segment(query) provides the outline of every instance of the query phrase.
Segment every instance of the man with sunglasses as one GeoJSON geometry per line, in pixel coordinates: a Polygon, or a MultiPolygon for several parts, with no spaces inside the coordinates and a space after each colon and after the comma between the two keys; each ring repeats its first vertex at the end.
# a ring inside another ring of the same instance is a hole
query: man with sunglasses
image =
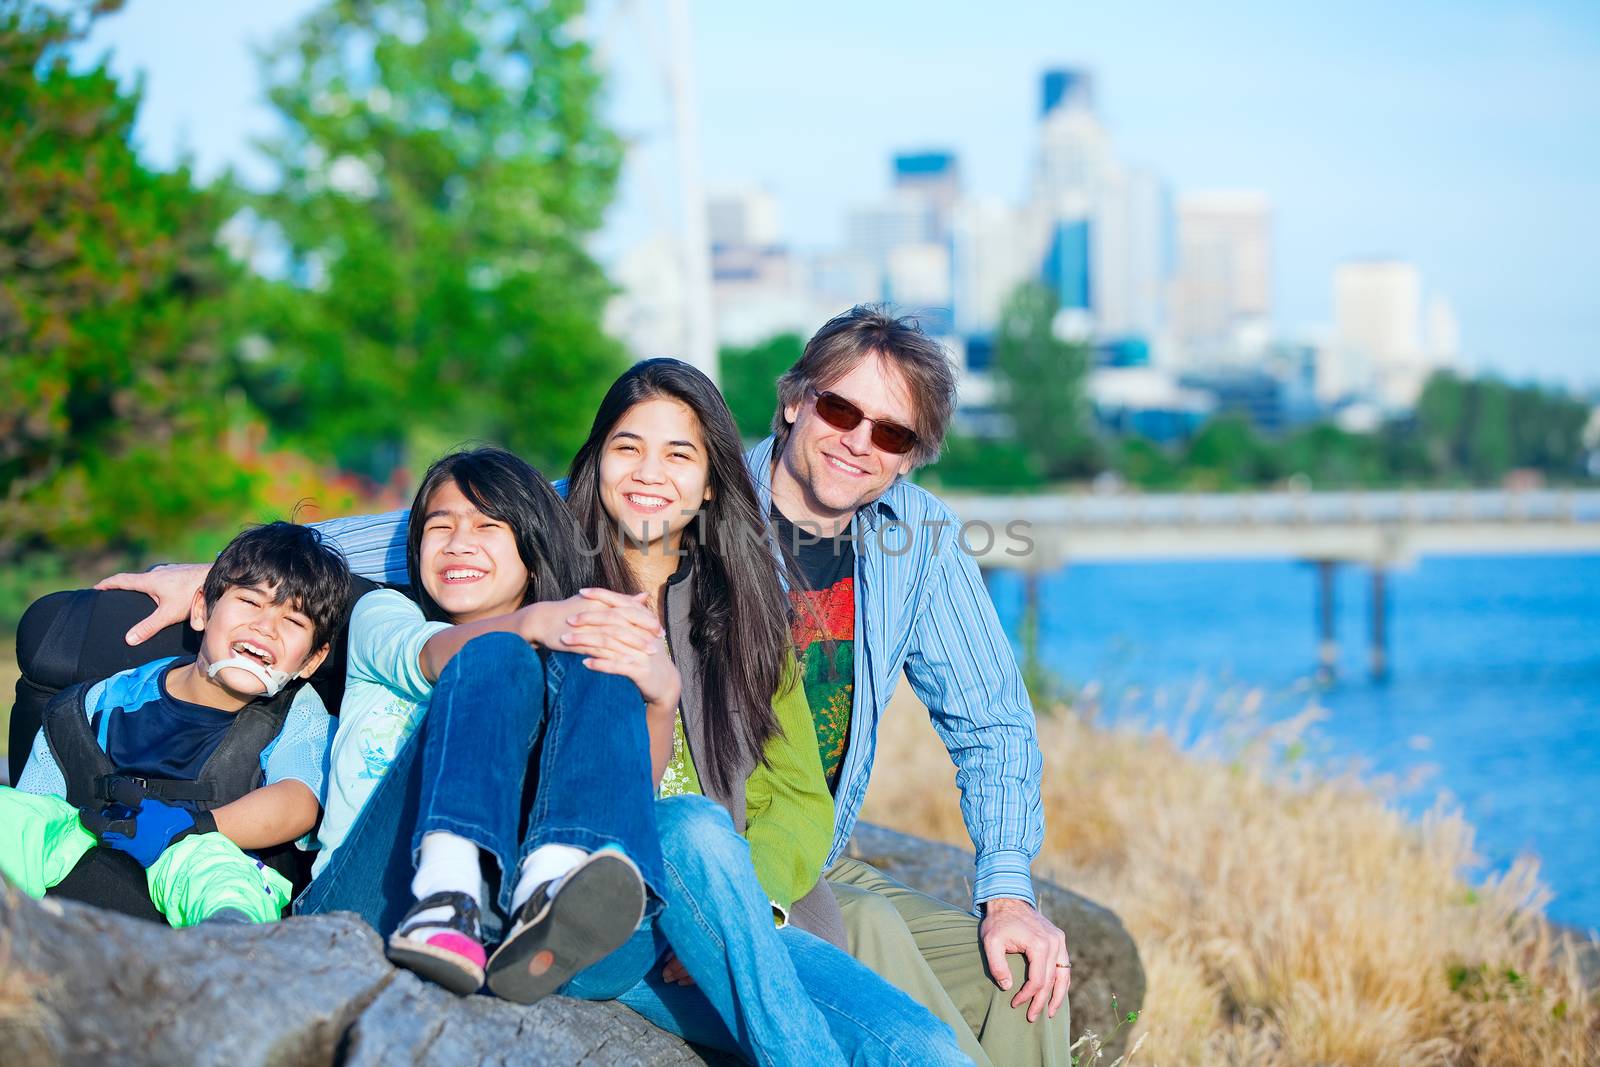
{"type": "MultiPolygon", "coordinates": [[[[959,541],[960,522],[947,506],[904,476],[937,458],[955,403],[955,374],[944,351],[911,321],[862,305],[831,319],[809,340],[800,360],[781,377],[772,434],[746,457],[780,543],[794,556],[804,584],[792,589],[795,634],[836,815],[828,876],[848,920],[851,952],[951,1024],[964,1051],[980,1065],[1070,1064],[1067,995],[1072,973],[1064,934],[1036,910],[1029,869],[1044,839],[1039,753],[1032,708],[1012,652],[977,568],[959,541]],[[957,768],[962,810],[977,853],[973,898],[982,918],[910,889],[844,853],[866,794],[881,718],[902,672],[926,707],[957,768]]],[[[405,582],[405,511],[316,524],[345,554],[353,572],[386,581],[405,582]]],[[[170,622],[204,576],[205,566],[191,566],[112,576],[100,587],[136,589],[157,598],[157,611],[130,630],[129,644],[138,644],[170,622]]]]}
{"type": "Polygon", "coordinates": [[[852,952],[948,1021],[973,1059],[999,1065],[1070,1062],[1066,1003],[1072,973],[1064,934],[1037,911],[1029,871],[1043,839],[1039,752],[1031,703],[977,567],[959,542],[960,520],[932,494],[904,479],[914,469],[935,460],[954,408],[955,376],[945,352],[914,324],[876,307],[860,306],[832,319],[810,339],[799,361],[781,378],[772,436],[748,454],[749,464],[780,540],[792,555],[805,587],[793,589],[795,631],[826,774],[836,799],[835,835],[828,875],[847,917],[852,952]],[[957,768],[964,816],[978,857],[972,896],[982,919],[907,888],[844,852],[867,791],[881,717],[902,672],[924,703],[957,768]]]}

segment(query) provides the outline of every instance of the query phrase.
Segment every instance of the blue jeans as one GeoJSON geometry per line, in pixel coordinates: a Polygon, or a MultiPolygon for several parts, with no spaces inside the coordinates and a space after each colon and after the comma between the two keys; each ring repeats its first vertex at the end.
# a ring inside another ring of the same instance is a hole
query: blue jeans
{"type": "Polygon", "coordinates": [[[652,1023],[696,1043],[737,1053],[764,1065],[844,1063],[918,1066],[968,1063],[949,1028],[912,999],[827,942],[795,927],[775,928],[769,902],[757,882],[747,844],[724,809],[704,797],[690,794],[656,802],[664,863],[666,908],[642,925],[626,945],[572,979],[561,992],[589,1000],[618,999],[652,1023]],[[687,988],[661,981],[661,957],[670,948],[697,983],[687,988]]]}
{"type": "Polygon", "coordinates": [[[414,901],[410,888],[417,846],[428,831],[449,831],[473,842],[500,865],[499,909],[507,915],[521,860],[540,844],[560,843],[592,851],[608,845],[622,849],[638,867],[650,891],[647,915],[658,907],[665,881],[655,813],[645,712],[640,694],[632,681],[588,669],[570,652],[537,652],[513,633],[490,633],[471,640],[450,660],[436,683],[428,710],[370,797],[327,866],[295,903],[296,913],[354,910],[382,934],[394,930],[414,901]]]}

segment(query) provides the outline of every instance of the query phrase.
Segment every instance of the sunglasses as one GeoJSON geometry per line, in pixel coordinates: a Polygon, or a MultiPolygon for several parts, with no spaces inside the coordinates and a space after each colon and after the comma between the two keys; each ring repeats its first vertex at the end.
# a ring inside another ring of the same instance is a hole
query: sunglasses
{"type": "Polygon", "coordinates": [[[868,420],[864,412],[850,401],[834,393],[812,389],[817,414],[831,427],[844,432],[850,432],[864,420],[872,422],[870,438],[872,444],[883,451],[897,455],[904,455],[914,448],[918,440],[916,432],[896,422],[885,420],[868,420]]]}

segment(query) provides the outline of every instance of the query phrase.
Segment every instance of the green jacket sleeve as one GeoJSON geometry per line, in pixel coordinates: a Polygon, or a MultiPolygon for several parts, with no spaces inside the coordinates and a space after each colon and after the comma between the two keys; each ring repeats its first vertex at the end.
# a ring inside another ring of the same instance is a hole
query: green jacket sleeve
{"type": "Polygon", "coordinates": [[[833,838],[834,804],[823,774],[813,720],[796,665],[792,665],[772,704],[782,734],[768,740],[765,765],[758,765],[746,783],[746,835],[757,877],[770,900],[784,912],[814,886],[821,873],[833,838]]]}

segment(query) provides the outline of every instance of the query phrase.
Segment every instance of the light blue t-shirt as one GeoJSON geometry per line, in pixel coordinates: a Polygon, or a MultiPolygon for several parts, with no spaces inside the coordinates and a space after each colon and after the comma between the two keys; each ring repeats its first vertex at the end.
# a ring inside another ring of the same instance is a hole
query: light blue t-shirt
{"type": "MultiPolygon", "coordinates": [[[[329,759],[330,717],[316,691],[306,684],[296,694],[281,731],[260,753],[266,786],[290,779],[300,781],[321,801],[324,795],[329,759]]],[[[156,716],[174,702],[161,684],[166,670],[178,658],[168,657],[126,670],[94,684],[85,695],[85,711],[91,723],[104,711],[97,735],[102,748],[106,748],[110,714],[136,715],[147,710],[156,716]]],[[[36,735],[30,755],[16,786],[20,791],[65,797],[68,787],[41,729],[36,735]]]]}
{"type": "Polygon", "coordinates": [[[320,874],[344,839],[359,812],[427,710],[434,684],[422,673],[420,657],[427,640],[451,624],[426,621],[419,605],[397,591],[382,589],[363,595],[353,610],[349,627],[346,685],[332,747],[331,769],[319,838],[321,850],[313,867],[313,875],[320,874]]]}

